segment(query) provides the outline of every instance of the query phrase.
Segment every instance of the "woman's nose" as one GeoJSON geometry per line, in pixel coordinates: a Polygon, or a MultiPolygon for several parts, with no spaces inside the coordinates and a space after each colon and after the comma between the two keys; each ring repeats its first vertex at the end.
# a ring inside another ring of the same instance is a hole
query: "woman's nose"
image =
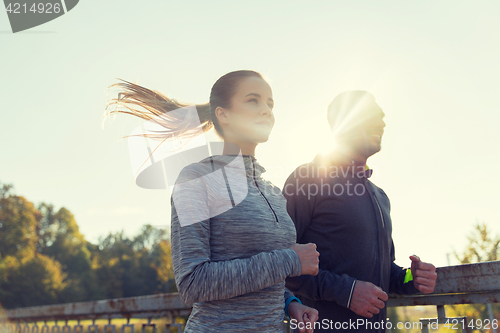
{"type": "Polygon", "coordinates": [[[267,105],[266,105],[262,108],[261,113],[261,115],[267,116],[272,114],[272,109],[267,105]]]}

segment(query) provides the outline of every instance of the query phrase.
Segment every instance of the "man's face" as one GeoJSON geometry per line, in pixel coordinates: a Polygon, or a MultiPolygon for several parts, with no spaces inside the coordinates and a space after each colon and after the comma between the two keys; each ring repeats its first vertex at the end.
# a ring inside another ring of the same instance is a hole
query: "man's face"
{"type": "Polygon", "coordinates": [[[366,158],[380,151],[381,149],[381,141],[384,131],[386,125],[383,119],[385,115],[380,107],[374,102],[374,106],[367,110],[366,115],[366,119],[361,123],[362,133],[361,147],[358,147],[361,149],[360,153],[366,152],[366,158]]]}
{"type": "Polygon", "coordinates": [[[381,141],[384,131],[385,125],[386,125],[383,119],[385,115],[379,105],[374,102],[369,102],[371,103],[360,104],[353,110],[342,120],[337,132],[337,137],[338,141],[342,142],[361,155],[367,158],[381,150],[381,141]]]}

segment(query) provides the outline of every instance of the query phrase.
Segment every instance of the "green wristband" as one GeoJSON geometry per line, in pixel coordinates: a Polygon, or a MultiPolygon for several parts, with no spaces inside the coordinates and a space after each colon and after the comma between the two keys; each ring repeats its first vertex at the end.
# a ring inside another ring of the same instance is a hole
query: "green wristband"
{"type": "Polygon", "coordinates": [[[406,271],[405,280],[404,278],[404,283],[409,283],[407,282],[413,281],[413,277],[411,271],[411,270],[409,267],[406,271]]]}

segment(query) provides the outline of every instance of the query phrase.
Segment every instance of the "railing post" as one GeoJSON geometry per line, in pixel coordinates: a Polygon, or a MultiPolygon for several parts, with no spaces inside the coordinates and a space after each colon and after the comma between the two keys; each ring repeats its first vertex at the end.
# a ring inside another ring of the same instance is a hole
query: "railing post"
{"type": "Polygon", "coordinates": [[[422,326],[422,333],[429,333],[428,322],[428,321],[423,322],[421,321],[423,325],[422,326]]]}
{"type": "Polygon", "coordinates": [[[68,319],[67,321],[66,319],[65,324],[62,328],[62,333],[71,333],[71,326],[68,325],[68,319]]]}
{"type": "Polygon", "coordinates": [[[149,327],[153,327],[153,333],[156,333],[157,332],[157,328],[155,323],[151,324],[151,322],[152,318],[148,318],[148,322],[147,324],[143,324],[142,327],[141,333],[145,333],[145,328],[149,326],[149,327]]]}
{"type": "Polygon", "coordinates": [[[126,327],[130,327],[131,328],[131,332],[129,333],[134,333],[134,325],[132,324],[130,324],[130,317],[127,318],[127,323],[122,325],[121,332],[121,333],[125,333],[125,329],[126,327]]]}
{"type": "Polygon", "coordinates": [[[116,329],[115,325],[113,324],[112,326],[111,322],[111,318],[108,319],[108,324],[104,326],[104,328],[103,333],[108,333],[107,330],[108,327],[110,327],[112,331],[111,333],[115,333],[116,329]]]}
{"type": "MultiPolygon", "coordinates": [[[[95,318],[94,318],[91,325],[88,325],[87,329],[87,333],[99,333],[99,330],[98,325],[95,325],[95,318]],[[93,329],[93,331],[90,330],[93,329]]],[[[107,333],[105,331],[105,329],[103,333],[107,333]]]]}
{"type": "Polygon", "coordinates": [[[166,332],[169,333],[171,327],[177,327],[177,333],[182,333],[182,325],[177,323],[175,323],[176,319],[176,316],[172,316],[172,324],[166,324],[166,332]]]}
{"type": "Polygon", "coordinates": [[[56,333],[60,333],[60,326],[56,323],[59,321],[55,320],[55,323],[53,327],[52,325],[51,333],[55,333],[56,330],[58,332],[56,333]]]}
{"type": "Polygon", "coordinates": [[[38,333],[39,331],[39,327],[36,322],[34,322],[31,330],[31,333],[38,333]]]}
{"type": "Polygon", "coordinates": [[[84,333],[83,326],[80,324],[80,320],[78,320],[76,325],[75,325],[73,329],[73,333],[80,333],[84,333]],[[80,329],[79,332],[77,332],[78,327],[80,329]]]}
{"type": "Polygon", "coordinates": [[[43,327],[42,325],[41,333],[49,333],[49,326],[47,325],[47,321],[45,321],[43,327]]]}
{"type": "Polygon", "coordinates": [[[487,307],[489,315],[490,321],[492,324],[492,333],[497,333],[497,329],[493,325],[495,318],[493,312],[492,306],[490,302],[489,304],[488,302],[487,307]]]}
{"type": "Polygon", "coordinates": [[[443,305],[439,305],[437,306],[438,322],[443,321],[446,319],[447,319],[446,316],[445,309],[443,305]]]}
{"type": "Polygon", "coordinates": [[[421,318],[419,323],[422,323],[422,333],[429,333],[429,324],[431,324],[431,328],[437,329],[439,324],[447,324],[454,327],[458,325],[462,328],[462,332],[469,332],[467,324],[467,317],[452,317],[448,318],[446,315],[444,305],[437,305],[437,318],[421,318]],[[435,321],[435,328],[431,323],[435,321]],[[459,323],[462,322],[462,325],[459,323]]]}

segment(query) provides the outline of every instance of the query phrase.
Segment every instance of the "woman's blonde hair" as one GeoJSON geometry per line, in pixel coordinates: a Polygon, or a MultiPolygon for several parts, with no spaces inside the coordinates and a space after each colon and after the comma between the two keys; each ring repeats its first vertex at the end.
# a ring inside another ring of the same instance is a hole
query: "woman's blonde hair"
{"type": "Polygon", "coordinates": [[[143,134],[154,139],[185,138],[189,138],[199,134],[201,130],[205,132],[214,127],[218,135],[223,139],[223,133],[215,113],[216,107],[231,108],[231,100],[235,93],[238,85],[243,79],[250,77],[257,77],[263,79],[262,75],[257,72],[249,70],[241,70],[228,73],[219,78],[214,84],[210,94],[209,103],[201,104],[195,104],[196,110],[199,118],[199,122],[185,122],[182,113],[174,112],[169,112],[175,110],[194,105],[179,102],[161,93],[121,79],[122,82],[111,85],[110,87],[118,87],[122,89],[117,98],[111,99],[107,104],[106,109],[112,105],[117,105],[116,109],[109,112],[109,114],[118,113],[129,114],[148,121],[153,121],[162,126],[165,130],[159,131],[153,134],[143,134]]]}

